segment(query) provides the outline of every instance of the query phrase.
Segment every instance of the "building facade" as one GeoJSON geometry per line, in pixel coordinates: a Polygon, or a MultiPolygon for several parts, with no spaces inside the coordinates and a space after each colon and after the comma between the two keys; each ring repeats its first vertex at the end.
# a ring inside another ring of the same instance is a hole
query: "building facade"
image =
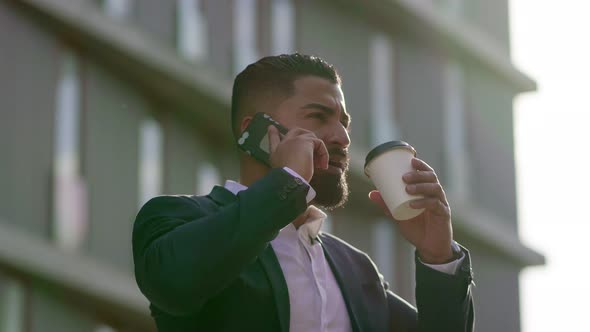
{"type": "Polygon", "coordinates": [[[419,156],[436,169],[452,206],[455,238],[471,250],[476,281],[476,331],[520,331],[519,270],[545,262],[542,255],[524,246],[518,237],[513,131],[512,102],[515,95],[536,89],[535,82],[511,65],[508,26],[508,1],[463,0],[171,0],[23,0],[0,2],[0,188],[0,332],[102,331],[154,331],[145,300],[134,283],[131,247],[132,222],[140,206],[150,198],[162,194],[207,194],[213,186],[238,177],[237,153],[231,140],[229,107],[233,77],[248,64],[265,55],[298,52],[317,55],[334,64],[343,78],[343,89],[352,120],[351,198],[346,207],[330,214],[324,228],[370,254],[396,293],[414,303],[413,249],[397,234],[395,227],[366,197],[372,188],[362,171],[365,154],[374,146],[387,140],[402,139],[416,147],[419,156]]]}

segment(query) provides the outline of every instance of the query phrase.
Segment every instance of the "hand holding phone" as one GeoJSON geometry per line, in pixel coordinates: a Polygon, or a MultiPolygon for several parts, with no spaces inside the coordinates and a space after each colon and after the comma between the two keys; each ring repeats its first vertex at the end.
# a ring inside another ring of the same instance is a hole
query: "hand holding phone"
{"type": "Polygon", "coordinates": [[[267,115],[262,113],[257,113],[252,120],[238,141],[238,146],[252,156],[272,168],[281,167],[289,167],[308,181],[310,181],[315,168],[327,169],[329,157],[326,147],[323,141],[316,136],[313,132],[300,128],[293,128],[289,130],[275,121],[267,115]]]}
{"type": "Polygon", "coordinates": [[[288,167],[297,173],[309,182],[314,174],[314,170],[318,168],[327,169],[329,157],[326,147],[323,141],[316,136],[313,132],[300,128],[293,128],[288,133],[281,141],[275,128],[270,127],[269,130],[270,151],[271,149],[270,160],[272,167],[288,167]]]}

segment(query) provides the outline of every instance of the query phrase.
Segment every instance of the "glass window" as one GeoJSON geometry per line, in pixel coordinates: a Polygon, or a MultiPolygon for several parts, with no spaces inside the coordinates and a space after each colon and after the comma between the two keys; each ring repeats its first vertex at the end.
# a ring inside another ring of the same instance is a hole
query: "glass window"
{"type": "Polygon", "coordinates": [[[56,108],[55,117],[55,161],[56,171],[60,174],[75,174],[79,173],[80,164],[79,157],[80,142],[79,138],[80,116],[80,99],[81,93],[80,88],[79,65],[78,60],[75,55],[66,52],[61,59],[59,78],[57,84],[56,108]]]}
{"type": "Polygon", "coordinates": [[[223,185],[221,182],[221,177],[216,167],[208,162],[202,162],[198,167],[197,171],[196,180],[196,195],[205,195],[210,193],[212,189],[215,185],[223,185]]]}
{"type": "Polygon", "coordinates": [[[53,215],[52,232],[57,245],[66,249],[75,249],[79,247],[86,236],[87,224],[87,201],[85,184],[80,174],[80,110],[81,88],[79,66],[79,62],[75,55],[66,52],[61,60],[56,96],[54,159],[54,172],[53,215]]]}
{"type": "Polygon", "coordinates": [[[103,0],[103,7],[104,11],[107,15],[111,17],[119,20],[123,20],[129,17],[131,13],[132,7],[132,0],[103,0]]]}
{"type": "Polygon", "coordinates": [[[236,74],[242,71],[248,65],[258,60],[259,56],[257,46],[257,30],[256,23],[257,17],[256,13],[257,11],[256,0],[242,0],[233,2],[234,7],[233,10],[234,20],[233,24],[234,30],[234,36],[233,41],[234,45],[233,49],[234,59],[234,73],[236,74]]]}
{"type": "Polygon", "coordinates": [[[293,53],[295,46],[295,15],[292,0],[276,0],[271,2],[271,51],[273,55],[286,53],[287,54],[293,53]]]}
{"type": "Polygon", "coordinates": [[[464,80],[463,70],[460,64],[453,60],[448,60],[444,66],[444,79],[443,83],[444,93],[444,125],[446,142],[445,147],[446,164],[448,183],[448,191],[456,197],[462,199],[467,197],[469,172],[465,135],[464,80]]]}
{"type": "Polygon", "coordinates": [[[177,7],[177,44],[178,52],[186,59],[194,61],[198,61],[206,59],[208,54],[208,34],[206,16],[202,9],[202,0],[178,0],[177,7]]]}
{"type": "Polygon", "coordinates": [[[143,206],[148,200],[162,193],[162,174],[163,168],[162,164],[163,148],[163,137],[162,130],[158,122],[151,117],[147,117],[141,123],[139,131],[139,207],[143,206]]]}
{"type": "Polygon", "coordinates": [[[371,37],[369,50],[370,86],[372,106],[371,111],[371,134],[370,141],[372,146],[395,139],[399,139],[399,131],[396,123],[395,110],[393,52],[393,44],[389,36],[382,33],[376,33],[371,37]]]}
{"type": "Polygon", "coordinates": [[[0,331],[5,332],[18,332],[25,331],[24,327],[25,311],[25,288],[18,282],[13,280],[1,278],[0,283],[0,331]]]}
{"type": "Polygon", "coordinates": [[[386,281],[393,281],[394,277],[396,262],[396,252],[395,247],[396,233],[394,228],[395,226],[392,220],[385,218],[378,218],[373,225],[372,234],[373,250],[374,254],[373,258],[379,270],[383,275],[386,281]]]}

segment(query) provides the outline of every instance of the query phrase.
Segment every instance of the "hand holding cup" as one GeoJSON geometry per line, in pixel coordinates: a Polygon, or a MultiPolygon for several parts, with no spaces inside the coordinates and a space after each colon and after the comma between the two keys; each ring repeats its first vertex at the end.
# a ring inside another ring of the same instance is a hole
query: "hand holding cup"
{"type": "Polygon", "coordinates": [[[443,189],[433,169],[425,162],[415,157],[415,151],[408,143],[398,141],[386,143],[372,150],[367,156],[365,171],[379,190],[369,192],[369,198],[382,207],[385,213],[393,217],[402,236],[415,246],[423,263],[440,264],[449,262],[453,257],[451,243],[453,238],[451,220],[451,211],[443,189]]]}

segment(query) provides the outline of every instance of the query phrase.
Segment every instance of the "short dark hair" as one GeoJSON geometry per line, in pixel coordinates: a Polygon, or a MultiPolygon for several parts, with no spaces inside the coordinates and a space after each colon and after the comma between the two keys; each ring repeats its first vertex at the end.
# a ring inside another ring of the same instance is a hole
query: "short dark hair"
{"type": "Polygon", "coordinates": [[[240,134],[240,121],[244,116],[255,112],[254,102],[260,98],[271,95],[280,95],[286,98],[293,94],[294,90],[293,81],[305,76],[315,76],[326,79],[332,83],[341,85],[341,79],[335,67],[319,57],[296,53],[292,54],[283,54],[275,56],[267,56],[249,65],[235,77],[232,91],[231,110],[232,131],[236,139],[240,134]]]}

